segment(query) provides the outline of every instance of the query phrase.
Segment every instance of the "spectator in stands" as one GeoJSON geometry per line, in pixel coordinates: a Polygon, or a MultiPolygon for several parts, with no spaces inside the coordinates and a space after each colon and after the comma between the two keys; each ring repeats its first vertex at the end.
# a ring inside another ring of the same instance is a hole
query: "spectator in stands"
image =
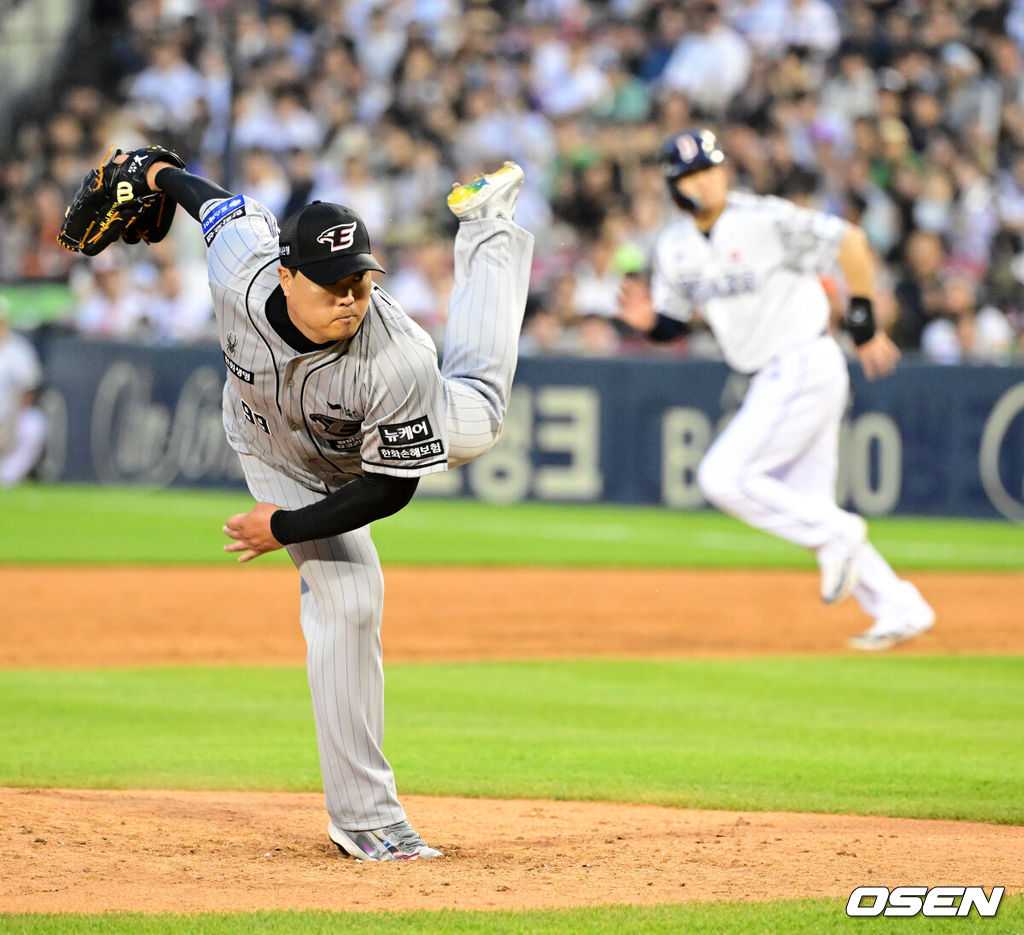
{"type": "Polygon", "coordinates": [[[832,5],[825,0],[757,0],[747,4],[734,16],[730,15],[733,25],[743,34],[758,53],[772,59],[777,58],[787,49],[796,47],[805,49],[824,59],[836,51],[841,39],[838,19],[832,5]]]}
{"type": "Polygon", "coordinates": [[[925,357],[934,362],[944,364],[975,363],[1006,364],[1014,352],[1015,334],[1005,315],[990,305],[978,308],[976,284],[968,276],[954,275],[946,279],[943,290],[944,314],[928,323],[923,330],[921,346],[925,357]]]}
{"type": "MultiPolygon", "coordinates": [[[[529,180],[520,199],[520,218],[538,237],[534,286],[539,310],[551,307],[547,294],[580,261],[609,213],[634,218],[621,235],[643,253],[646,233],[669,217],[657,170],[642,160],[665,136],[689,125],[711,121],[732,154],[739,185],[760,193],[784,192],[859,222],[908,296],[915,276],[902,267],[918,231],[948,245],[950,272],[965,271],[998,308],[1015,315],[1024,302],[1010,263],[1023,252],[1024,90],[1020,68],[1024,0],[980,5],[862,0],[612,0],[605,4],[542,0],[519,4],[300,0],[260,5],[242,3],[231,20],[207,4],[132,4],[95,34],[113,74],[127,104],[91,87],[63,84],[48,110],[20,110],[0,181],[0,280],[65,280],[75,259],[52,244],[65,198],[113,138],[180,146],[184,157],[230,186],[252,188],[280,214],[319,191],[355,200],[408,244],[424,218],[433,237],[447,236],[443,194],[452,180],[473,172],[511,145],[529,180]]],[[[903,309],[895,330],[905,350],[918,347],[924,321],[918,304],[910,327],[903,309]]],[[[559,322],[558,347],[579,346],[579,322],[559,322]]]]}
{"type": "Polygon", "coordinates": [[[147,304],[145,296],[134,286],[129,269],[129,259],[126,248],[111,246],[90,261],[88,267],[89,279],[84,297],[73,311],[73,322],[79,333],[89,337],[131,339],[149,336],[152,332],[152,325],[146,314],[147,304]]]}
{"type": "Polygon", "coordinates": [[[290,194],[290,185],[281,165],[268,150],[256,147],[246,150],[242,155],[242,189],[273,212],[281,221],[284,217],[284,209],[290,194]]]}
{"type": "Polygon", "coordinates": [[[23,192],[21,203],[22,214],[19,220],[25,238],[21,243],[20,262],[16,275],[20,278],[52,279],[67,275],[73,258],[57,244],[56,238],[63,222],[65,203],[64,194],[57,185],[49,181],[43,181],[23,192]]]}
{"type": "Polygon", "coordinates": [[[12,329],[9,306],[6,300],[0,295],[0,487],[12,486],[28,476],[41,457],[45,443],[46,421],[42,411],[35,404],[35,397],[42,379],[42,370],[38,356],[32,344],[12,329]]]}
{"type": "Polygon", "coordinates": [[[448,304],[453,282],[452,255],[449,242],[440,240],[423,232],[414,243],[396,251],[395,259],[389,263],[387,288],[404,310],[430,334],[439,350],[443,351],[448,304]]]}
{"type": "Polygon", "coordinates": [[[157,279],[153,293],[146,301],[146,316],[151,325],[153,340],[162,343],[195,343],[205,341],[217,341],[217,332],[210,292],[205,281],[198,283],[187,283],[181,265],[165,261],[159,265],[157,279]]]}
{"type": "Polygon", "coordinates": [[[824,83],[821,91],[820,104],[821,110],[841,118],[849,126],[858,118],[872,116],[875,112],[878,83],[877,76],[871,68],[864,49],[850,42],[839,51],[837,72],[824,83]]]}
{"type": "Polygon", "coordinates": [[[946,262],[946,254],[939,234],[924,230],[912,232],[903,246],[904,275],[894,289],[899,314],[891,333],[893,340],[901,350],[920,350],[922,334],[927,324],[941,315],[945,308],[944,284],[943,279],[946,262]]]}
{"type": "Polygon", "coordinates": [[[998,208],[993,184],[983,170],[978,159],[968,154],[959,154],[953,166],[953,171],[958,194],[952,208],[949,229],[950,262],[978,281],[984,279],[989,267],[992,246],[998,225],[998,208]]]}
{"type": "Polygon", "coordinates": [[[586,32],[578,28],[571,28],[559,50],[565,54],[560,55],[557,62],[549,66],[543,75],[534,85],[542,111],[553,118],[589,113],[599,108],[613,92],[612,84],[603,68],[596,60],[586,32]]]}
{"type": "Polygon", "coordinates": [[[692,26],[675,48],[660,78],[660,83],[667,88],[684,92],[695,107],[706,117],[719,118],[723,116],[731,100],[744,87],[750,70],[751,53],[746,41],[726,23],[721,13],[720,0],[701,0],[688,6],[688,18],[692,17],[692,26]]]}
{"type": "Polygon", "coordinates": [[[149,133],[175,140],[189,139],[201,112],[200,104],[205,98],[207,87],[202,75],[185,60],[181,44],[175,36],[165,35],[156,39],[152,48],[151,64],[131,80],[128,89],[129,105],[141,115],[143,125],[149,133]]]}

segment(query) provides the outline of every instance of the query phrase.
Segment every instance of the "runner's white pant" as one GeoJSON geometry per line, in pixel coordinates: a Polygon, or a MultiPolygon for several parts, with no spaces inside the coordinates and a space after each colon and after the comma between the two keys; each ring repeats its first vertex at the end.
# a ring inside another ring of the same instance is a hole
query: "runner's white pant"
{"type": "MultiPolygon", "coordinates": [[[[382,752],[384,689],[381,634],[384,585],[379,558],[367,527],[337,536],[286,547],[302,578],[301,623],[307,646],[307,664],[327,810],[334,824],[348,830],[375,830],[404,818],[390,765],[382,752]]],[[[442,367],[452,465],[464,463],[488,451],[500,434],[516,366],[518,342],[526,302],[533,241],[532,235],[508,221],[485,220],[461,223],[455,244],[455,280],[450,305],[442,367]]],[[[322,500],[325,491],[309,489],[249,455],[240,456],[249,489],[255,498],[292,510],[322,500]]]]}
{"type": "Polygon", "coordinates": [[[25,478],[42,456],[46,439],[46,418],[41,410],[34,408],[27,408],[20,411],[15,418],[8,445],[0,450],[0,486],[12,486],[25,478]]]}
{"type": "MultiPolygon", "coordinates": [[[[698,481],[708,501],[752,526],[815,552],[830,541],[855,542],[859,531],[858,517],[838,507],[835,497],[838,465],[838,435],[849,391],[848,369],[841,350],[832,337],[827,335],[781,354],[754,376],[739,411],[707,452],[698,470],[698,481]]],[[[898,578],[883,557],[868,543],[858,553],[860,581],[853,593],[865,612],[876,618],[912,609],[924,601],[913,585],[898,578]]]]}

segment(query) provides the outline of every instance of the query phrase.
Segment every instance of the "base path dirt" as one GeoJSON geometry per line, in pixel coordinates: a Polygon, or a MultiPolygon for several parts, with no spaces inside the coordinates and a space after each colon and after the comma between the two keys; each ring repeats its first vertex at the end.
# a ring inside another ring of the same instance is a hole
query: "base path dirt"
{"type": "MultiPolygon", "coordinates": [[[[823,607],[817,595],[818,577],[809,571],[741,572],[668,570],[446,568],[386,568],[385,662],[442,661],[599,656],[669,656],[844,653],[845,639],[870,623],[852,600],[833,608],[823,607]]],[[[299,577],[291,567],[251,565],[220,568],[0,568],[0,592],[3,596],[3,638],[0,642],[0,667],[76,667],[207,663],[302,664],[304,649],[298,623],[299,577]]],[[[936,609],[939,621],[932,632],[895,650],[900,653],[1018,653],[1024,650],[1020,608],[1024,605],[1024,574],[947,575],[917,573],[912,578],[936,609]]]]}
{"type": "MultiPolygon", "coordinates": [[[[447,854],[443,860],[366,864],[341,858],[326,837],[322,796],[314,794],[208,792],[0,789],[0,911],[66,912],[243,910],[305,908],[344,910],[495,909],[847,895],[858,885],[922,884],[1005,885],[1010,893],[1024,890],[1024,828],[973,823],[824,815],[695,811],[625,804],[403,797],[408,813],[425,838],[447,854]]],[[[845,639],[868,624],[852,602],[828,610],[816,599],[817,577],[810,572],[719,572],[659,570],[389,569],[386,576],[385,659],[394,662],[609,656],[623,657],[846,653],[845,639]]],[[[0,568],[3,631],[0,667],[90,667],[183,664],[300,664],[305,656],[298,625],[298,581],[292,568],[242,567],[179,569],[0,568]]],[[[914,574],[913,579],[936,608],[940,622],[931,633],[894,651],[903,654],[1022,653],[1024,576],[914,574]]]]}

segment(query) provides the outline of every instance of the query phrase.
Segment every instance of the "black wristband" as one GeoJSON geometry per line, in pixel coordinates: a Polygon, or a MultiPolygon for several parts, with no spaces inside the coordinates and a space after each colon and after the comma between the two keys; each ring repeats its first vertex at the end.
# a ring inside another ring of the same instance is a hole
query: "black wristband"
{"type": "Polygon", "coordinates": [[[656,323],[647,335],[650,340],[660,343],[670,341],[689,334],[690,330],[690,324],[658,313],[656,323]]]}
{"type": "Polygon", "coordinates": [[[865,297],[854,296],[850,300],[844,322],[844,327],[850,335],[855,346],[861,346],[871,339],[877,333],[872,301],[865,297]]]}

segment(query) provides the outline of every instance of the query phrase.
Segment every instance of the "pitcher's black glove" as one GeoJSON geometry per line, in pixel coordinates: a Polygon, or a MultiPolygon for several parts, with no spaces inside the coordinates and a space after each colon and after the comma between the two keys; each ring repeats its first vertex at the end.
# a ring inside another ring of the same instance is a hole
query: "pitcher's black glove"
{"type": "Polygon", "coordinates": [[[184,162],[177,154],[158,146],[148,146],[128,153],[124,162],[115,163],[114,159],[123,153],[119,149],[110,154],[105,161],[86,176],[65,213],[65,220],[57,240],[66,249],[94,256],[120,237],[130,244],[141,240],[152,243],[162,240],[169,230],[174,215],[175,203],[162,192],[154,192],[146,182],[147,169],[157,160],[167,161],[179,168],[184,168],[184,162]]]}

